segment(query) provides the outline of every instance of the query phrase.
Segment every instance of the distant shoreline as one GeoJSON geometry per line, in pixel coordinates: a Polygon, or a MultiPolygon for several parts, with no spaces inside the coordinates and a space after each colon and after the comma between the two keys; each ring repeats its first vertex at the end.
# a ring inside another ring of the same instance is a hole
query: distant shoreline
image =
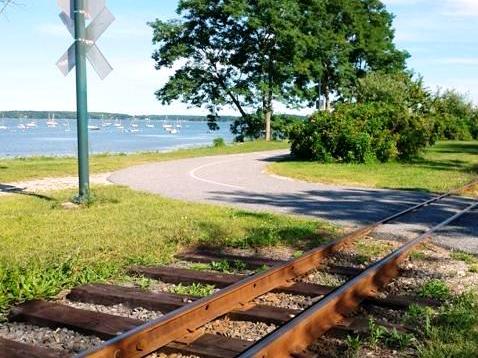
{"type": "MultiPolygon", "coordinates": [[[[147,118],[154,120],[174,120],[207,122],[207,119],[205,115],[174,115],[168,114],[160,115],[154,114],[148,115],[144,114],[140,115],[132,115],[121,113],[99,112],[89,112],[90,119],[134,119],[143,120],[147,118]]],[[[0,119],[4,118],[7,119],[47,119],[53,115],[57,118],[66,119],[76,119],[76,111],[29,111],[15,110],[13,111],[0,111],[0,119]]],[[[237,116],[219,116],[219,121],[223,122],[232,121],[238,118],[237,116]]]]}

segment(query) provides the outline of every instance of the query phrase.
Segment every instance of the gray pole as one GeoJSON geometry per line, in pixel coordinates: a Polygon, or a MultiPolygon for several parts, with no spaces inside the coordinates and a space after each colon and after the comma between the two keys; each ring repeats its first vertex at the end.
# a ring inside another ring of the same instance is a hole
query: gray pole
{"type": "Polygon", "coordinates": [[[86,45],[85,41],[86,37],[85,22],[85,5],[84,0],[73,0],[74,4],[75,43],[76,55],[76,89],[77,111],[77,125],[78,147],[78,161],[79,183],[79,194],[76,200],[81,203],[90,200],[89,175],[88,131],[87,85],[86,58],[86,45]]]}

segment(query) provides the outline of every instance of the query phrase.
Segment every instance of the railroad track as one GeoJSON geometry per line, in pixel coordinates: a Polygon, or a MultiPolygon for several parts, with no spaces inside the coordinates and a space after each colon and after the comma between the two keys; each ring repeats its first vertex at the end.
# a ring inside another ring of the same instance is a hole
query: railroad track
{"type": "MultiPolygon", "coordinates": [[[[336,254],[352,243],[369,235],[378,227],[438,203],[445,198],[478,184],[477,180],[459,189],[418,204],[371,225],[350,233],[339,239],[314,249],[293,260],[282,261],[265,258],[237,256],[205,251],[198,251],[179,255],[180,259],[193,262],[210,263],[218,260],[239,261],[251,269],[267,266],[268,270],[251,275],[228,274],[169,267],[131,267],[130,274],[159,280],[165,283],[180,284],[200,283],[213,285],[221,289],[205,298],[144,290],[140,288],[101,284],[92,284],[74,288],[67,296],[69,301],[107,306],[120,305],[132,308],[141,307],[147,310],[162,312],[162,316],[148,321],[89,310],[47,301],[30,301],[13,308],[9,316],[10,321],[29,323],[40,327],[63,328],[98,337],[106,342],[78,354],[78,358],[109,358],[144,357],[156,352],[213,358],[226,357],[308,357],[307,347],[324,334],[345,338],[351,334],[368,335],[368,319],[351,315],[361,305],[403,310],[412,304],[437,305],[435,301],[413,296],[398,295],[383,297],[377,295],[380,290],[400,274],[400,265],[412,251],[438,231],[478,207],[478,201],[470,201],[454,214],[364,269],[329,265],[326,271],[347,277],[344,284],[334,287],[307,282],[301,279],[310,272],[319,268],[329,256],[336,254]],[[275,325],[276,329],[255,342],[206,333],[202,327],[222,317],[227,317],[231,320],[257,322],[275,325]],[[278,307],[257,303],[256,299],[270,292],[309,297],[309,307],[302,309],[278,307]]],[[[64,357],[72,354],[0,338],[0,358],[35,357],[64,357]]],[[[387,327],[400,330],[408,328],[395,324],[382,322],[387,327]]]]}

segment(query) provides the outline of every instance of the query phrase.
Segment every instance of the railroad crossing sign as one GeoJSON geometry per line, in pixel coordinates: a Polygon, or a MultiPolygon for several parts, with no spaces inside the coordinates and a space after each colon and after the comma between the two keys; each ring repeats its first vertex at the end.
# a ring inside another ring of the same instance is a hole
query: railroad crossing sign
{"type": "Polygon", "coordinates": [[[76,92],[77,114],[78,159],[79,193],[74,201],[81,203],[90,201],[89,174],[88,118],[87,92],[87,82],[86,59],[89,61],[102,80],[113,70],[95,43],[115,19],[111,13],[105,6],[105,0],[58,0],[58,4],[61,10],[60,17],[75,41],[56,64],[65,76],[74,68],[76,68],[76,92]],[[92,20],[86,28],[86,19],[92,20]]]}
{"type": "MultiPolygon", "coordinates": [[[[78,39],[85,44],[86,49],[86,57],[100,78],[104,79],[111,73],[113,69],[96,44],[97,41],[110,25],[114,22],[115,18],[105,5],[105,0],[84,0],[84,17],[91,20],[86,30],[85,38],[78,39]]],[[[75,39],[75,26],[74,19],[75,13],[73,7],[73,0],[58,0],[58,5],[62,11],[59,16],[63,23],[71,34],[75,39]]],[[[76,66],[76,47],[74,42],[61,58],[57,61],[57,66],[65,76],[76,66]]]]}

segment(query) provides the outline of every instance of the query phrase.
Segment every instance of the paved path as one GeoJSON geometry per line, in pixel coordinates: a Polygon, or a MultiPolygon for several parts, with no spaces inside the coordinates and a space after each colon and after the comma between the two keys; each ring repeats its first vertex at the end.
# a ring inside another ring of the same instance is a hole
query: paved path
{"type": "MultiPolygon", "coordinates": [[[[159,194],[163,196],[185,200],[237,206],[247,209],[301,215],[329,220],[339,225],[351,228],[368,224],[431,197],[427,194],[414,192],[346,187],[308,183],[274,176],[266,173],[265,169],[269,163],[287,154],[286,151],[267,152],[196,158],[149,164],[133,167],[113,173],[108,179],[114,183],[126,185],[138,190],[159,194]]],[[[470,200],[454,197],[447,199],[423,212],[419,212],[412,218],[408,217],[396,223],[383,226],[379,232],[385,234],[393,233],[400,236],[411,237],[431,226],[452,215],[458,210],[465,207],[470,200]]],[[[458,221],[434,239],[441,244],[478,253],[478,212],[476,211],[458,221]]]]}

